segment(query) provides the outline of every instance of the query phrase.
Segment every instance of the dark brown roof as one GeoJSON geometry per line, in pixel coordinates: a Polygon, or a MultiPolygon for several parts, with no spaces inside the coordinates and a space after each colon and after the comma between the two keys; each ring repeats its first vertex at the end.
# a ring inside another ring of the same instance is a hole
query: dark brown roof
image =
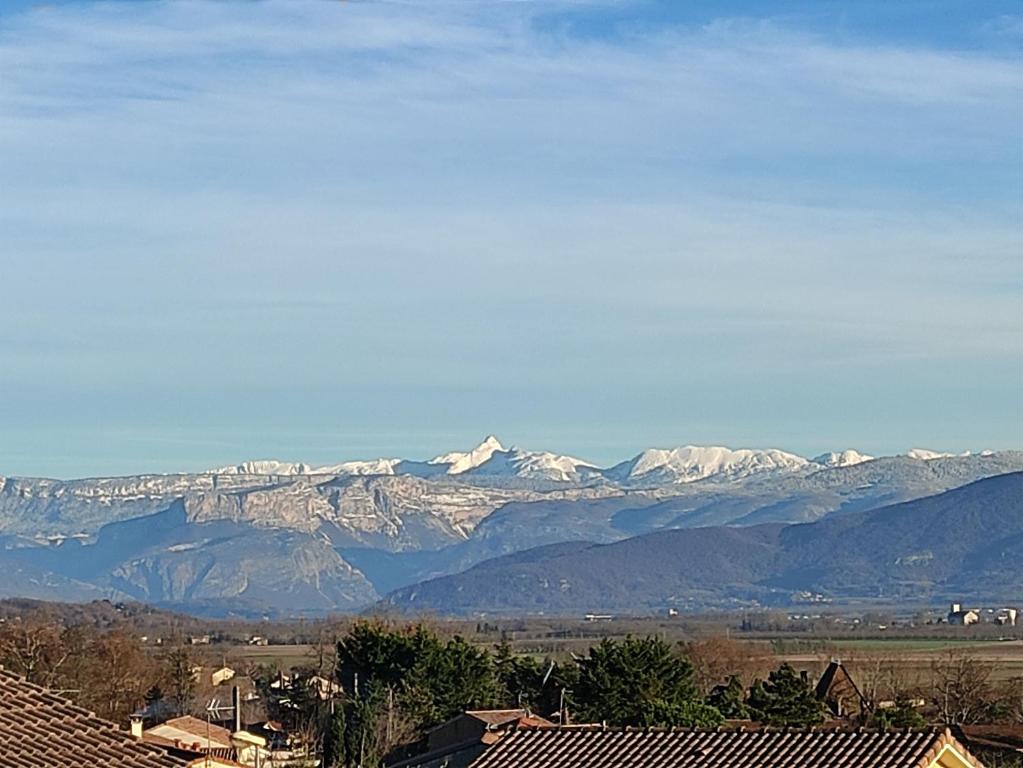
{"type": "Polygon", "coordinates": [[[187,765],[185,760],[170,756],[161,748],[136,741],[129,733],[60,697],[9,672],[0,669],[0,768],[23,768],[103,768],[115,766],[119,768],[170,768],[187,765]]]}
{"type": "Polygon", "coordinates": [[[884,732],[870,731],[779,731],[607,730],[554,728],[522,730],[509,733],[473,763],[471,768],[793,768],[916,768],[929,765],[946,744],[951,744],[975,766],[980,766],[947,731],[884,732]]]}
{"type": "Polygon", "coordinates": [[[865,699],[849,672],[839,661],[831,661],[819,680],[815,689],[816,698],[825,701],[834,714],[841,715],[856,714],[865,706],[865,699]],[[846,702],[850,697],[854,700],[855,707],[853,712],[847,711],[846,702]]]}
{"type": "Polygon", "coordinates": [[[992,725],[966,725],[954,727],[954,732],[957,738],[969,748],[984,749],[992,749],[1004,751],[1023,752],[1023,725],[1017,724],[996,724],[992,725]]]}

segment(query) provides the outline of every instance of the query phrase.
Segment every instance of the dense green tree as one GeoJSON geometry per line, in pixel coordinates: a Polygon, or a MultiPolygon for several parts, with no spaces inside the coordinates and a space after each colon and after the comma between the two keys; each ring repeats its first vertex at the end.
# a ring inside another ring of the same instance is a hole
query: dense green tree
{"type": "Polygon", "coordinates": [[[739,678],[733,675],[728,680],[727,684],[716,686],[711,692],[707,699],[707,703],[716,709],[725,719],[740,720],[749,718],[749,710],[745,702],[746,692],[739,678]]]}
{"type": "Polygon", "coordinates": [[[430,645],[404,680],[401,698],[404,707],[424,728],[439,723],[469,709],[484,709],[504,704],[492,656],[485,648],[478,648],[457,635],[442,646],[430,645]]]}
{"type": "Polygon", "coordinates": [[[327,768],[344,768],[348,757],[347,730],[347,707],[339,706],[329,718],[323,738],[323,765],[327,768]]]}
{"type": "Polygon", "coordinates": [[[337,654],[338,676],[345,691],[361,695],[364,689],[381,687],[397,690],[407,678],[426,657],[438,653],[442,647],[440,639],[422,624],[393,629],[379,621],[361,621],[354,624],[350,631],[339,640],[337,654]]]}
{"type": "Polygon", "coordinates": [[[590,650],[588,656],[579,660],[579,678],[574,691],[574,698],[584,719],[592,721],[603,721],[615,726],[711,726],[720,723],[722,719],[718,711],[704,703],[697,692],[691,664],[684,658],[674,653],[672,646],[659,638],[649,637],[642,639],[629,637],[621,641],[606,639],[590,650]]]}
{"type": "Polygon", "coordinates": [[[514,654],[508,642],[502,642],[494,652],[494,664],[500,691],[500,698],[506,707],[522,707],[548,718],[556,717],[562,704],[563,693],[574,690],[578,677],[578,667],[573,663],[566,665],[546,660],[542,661],[530,656],[514,654]]]}
{"type": "Polygon", "coordinates": [[[766,681],[757,680],[751,688],[747,703],[750,714],[753,718],[767,725],[782,726],[810,727],[824,722],[824,704],[816,698],[815,694],[808,681],[787,663],[770,673],[766,681]]]}

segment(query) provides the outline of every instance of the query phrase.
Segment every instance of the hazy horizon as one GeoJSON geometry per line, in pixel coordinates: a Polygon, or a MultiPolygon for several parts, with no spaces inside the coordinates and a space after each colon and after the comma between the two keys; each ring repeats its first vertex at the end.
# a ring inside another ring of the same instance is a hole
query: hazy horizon
{"type": "Polygon", "coordinates": [[[509,443],[610,463],[649,448],[688,444],[782,449],[808,456],[851,447],[877,456],[919,447],[952,452],[1023,447],[1023,16],[1016,2],[872,2],[689,3],[526,0],[172,2],[15,1],[0,14],[0,475],[74,477],[197,470],[259,457],[320,463],[468,449],[490,431],[509,443]]]}

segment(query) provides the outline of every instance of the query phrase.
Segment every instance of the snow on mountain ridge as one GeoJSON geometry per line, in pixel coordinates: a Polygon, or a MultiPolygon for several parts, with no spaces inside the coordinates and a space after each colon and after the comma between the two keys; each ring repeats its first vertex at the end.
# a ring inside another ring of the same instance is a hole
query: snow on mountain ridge
{"type": "Polygon", "coordinates": [[[833,452],[821,454],[812,459],[812,462],[829,468],[836,467],[843,467],[852,466],[874,460],[874,456],[863,454],[853,449],[848,449],[840,452],[833,452]]]}
{"type": "Polygon", "coordinates": [[[311,474],[312,466],[299,462],[287,462],[275,460],[249,460],[236,465],[222,467],[209,470],[204,474],[219,475],[296,475],[311,474]]]}
{"type": "Polygon", "coordinates": [[[289,462],[274,460],[251,460],[235,465],[208,470],[205,474],[212,475],[276,475],[289,476],[312,475],[394,475],[395,466],[399,463],[399,459],[377,459],[365,461],[350,461],[337,464],[315,467],[302,462],[289,462]]]}
{"type": "Polygon", "coordinates": [[[967,457],[971,455],[971,451],[967,450],[958,454],[946,452],[941,452],[920,448],[913,448],[906,453],[907,457],[915,459],[925,461],[944,458],[967,457]]]}
{"type": "Polygon", "coordinates": [[[505,451],[495,451],[488,460],[469,471],[473,474],[496,476],[511,476],[530,479],[538,479],[565,482],[575,481],[598,474],[599,470],[595,465],[576,458],[544,451],[528,451],[513,447],[505,451]]]}
{"type": "MultiPolygon", "coordinates": [[[[638,481],[670,484],[687,483],[714,477],[731,480],[769,472],[788,472],[817,467],[826,469],[848,467],[874,460],[873,456],[851,449],[821,454],[811,460],[779,449],[732,449],[727,447],[686,445],[674,448],[650,448],[630,459],[605,469],[577,458],[545,451],[529,451],[517,447],[507,448],[491,434],[473,449],[442,454],[427,461],[410,461],[388,458],[315,466],[306,463],[271,460],[254,460],[207,471],[207,475],[279,475],[283,476],[324,475],[344,476],[415,475],[420,477],[453,476],[488,476],[564,482],[581,482],[600,475],[614,481],[630,483],[638,481]]],[[[915,448],[904,454],[909,458],[923,461],[972,456],[971,452],[951,453],[915,448]]],[[[982,451],[979,456],[991,455],[991,451],[982,451]]]]}
{"type": "Polygon", "coordinates": [[[687,445],[671,449],[647,449],[632,459],[608,470],[608,474],[627,480],[655,478],[664,478],[676,483],[692,482],[714,476],[733,479],[767,471],[791,471],[801,469],[810,463],[806,458],[776,449],[759,450],[747,449],[731,449],[719,446],[699,446],[687,445]]]}
{"type": "Polygon", "coordinates": [[[429,460],[428,464],[435,465],[448,464],[447,474],[459,474],[471,470],[488,461],[495,452],[502,452],[506,450],[495,436],[489,435],[479,445],[467,452],[453,452],[439,456],[429,460]]]}

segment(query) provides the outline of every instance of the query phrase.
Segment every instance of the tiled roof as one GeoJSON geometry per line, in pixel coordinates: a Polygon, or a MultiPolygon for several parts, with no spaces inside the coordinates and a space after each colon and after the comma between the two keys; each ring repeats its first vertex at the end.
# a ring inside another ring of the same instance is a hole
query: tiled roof
{"type": "Polygon", "coordinates": [[[993,749],[1018,752],[1023,752],[1023,725],[1015,724],[997,724],[993,725],[965,725],[956,727],[954,731],[957,738],[969,748],[986,749],[993,749]]]}
{"type": "Polygon", "coordinates": [[[466,715],[481,721],[489,725],[500,725],[530,716],[530,711],[520,708],[518,709],[469,710],[465,712],[466,715]]]}
{"type": "Polygon", "coordinates": [[[174,768],[187,765],[186,761],[169,755],[158,747],[141,743],[129,733],[60,697],[9,672],[0,669],[0,768],[104,768],[116,766],[120,768],[174,768]]]}
{"type": "Polygon", "coordinates": [[[170,719],[147,729],[145,733],[169,739],[176,739],[188,744],[199,744],[204,750],[207,746],[220,747],[231,747],[231,730],[188,715],[179,717],[170,719]]]}
{"type": "Polygon", "coordinates": [[[947,731],[880,732],[874,731],[780,731],[610,730],[586,728],[550,728],[521,730],[509,733],[474,762],[471,768],[793,768],[920,768],[930,765],[945,745],[950,744],[974,766],[981,767],[947,731]]]}

